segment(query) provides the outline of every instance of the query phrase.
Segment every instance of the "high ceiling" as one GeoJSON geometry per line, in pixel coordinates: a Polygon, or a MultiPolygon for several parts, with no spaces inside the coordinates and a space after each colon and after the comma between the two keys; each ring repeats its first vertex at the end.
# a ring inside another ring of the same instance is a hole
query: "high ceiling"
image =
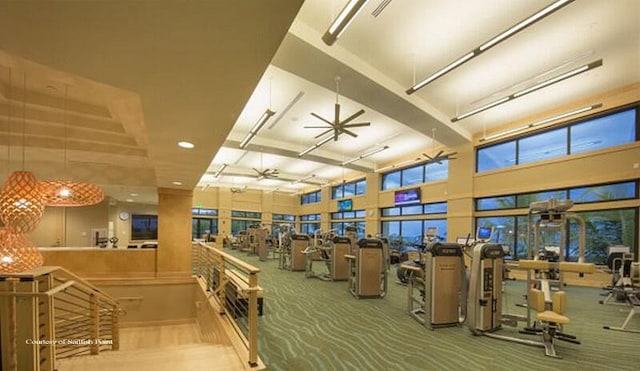
{"type": "Polygon", "coordinates": [[[555,1],[520,0],[454,1],[419,0],[369,1],[343,35],[330,47],[320,39],[348,0],[307,0],[231,132],[200,184],[205,185],[244,185],[263,189],[294,190],[305,185],[271,179],[257,181],[255,169],[274,168],[286,173],[285,179],[298,179],[314,175],[312,181],[338,180],[411,158],[468,142],[474,134],[589,96],[640,80],[640,4],[637,0],[573,2],[494,47],[411,95],[404,92],[416,82],[439,70],[524,19],[555,1]],[[339,98],[344,118],[362,108],[366,112],[355,121],[372,122],[370,127],[354,128],[357,138],[343,135],[302,157],[298,154],[331,134],[315,139],[324,130],[303,128],[323,124],[312,112],[332,121],[336,92],[336,76],[339,80],[339,98]],[[453,118],[600,58],[603,66],[454,123],[453,118]],[[244,151],[239,145],[267,108],[276,112],[244,151]],[[386,150],[342,167],[341,163],[383,146],[390,146],[386,150]],[[213,176],[224,164],[228,165],[219,178],[213,176]],[[375,16],[376,8],[385,4],[383,11],[375,16]]]}
{"type": "Polygon", "coordinates": [[[21,167],[23,147],[26,167],[40,178],[66,176],[100,184],[117,200],[136,198],[135,202],[155,202],[157,187],[187,189],[212,186],[247,187],[292,192],[351,177],[394,163],[470,142],[474,134],[589,96],[640,81],[640,0],[577,0],[501,43],[411,95],[404,93],[409,87],[554,1],[533,0],[370,0],[343,35],[330,47],[320,38],[348,0],[296,0],[244,1],[226,0],[182,2],[167,0],[144,2],[130,0],[78,2],[74,1],[0,1],[0,159],[4,172],[21,167]],[[603,66],[454,123],[450,119],[581,65],[602,59],[603,66]],[[344,134],[303,156],[298,155],[331,134],[310,126],[327,126],[317,115],[333,122],[336,99],[343,119],[364,108],[365,112],[350,123],[371,122],[371,126],[349,128],[357,137],[344,134]],[[244,150],[238,146],[268,107],[275,113],[244,150]],[[278,171],[278,179],[257,179],[267,169],[278,171]],[[180,148],[175,144],[182,139],[196,144],[194,150],[180,148]],[[389,147],[366,158],[343,164],[370,151],[389,147]],[[388,4],[376,17],[372,13],[382,4],[388,4]],[[224,166],[221,177],[213,177],[224,166]]]}

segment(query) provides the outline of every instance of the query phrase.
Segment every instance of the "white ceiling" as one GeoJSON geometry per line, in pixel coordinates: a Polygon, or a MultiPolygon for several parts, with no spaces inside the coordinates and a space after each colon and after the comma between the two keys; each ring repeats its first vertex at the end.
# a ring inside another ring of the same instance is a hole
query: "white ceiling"
{"type": "MultiPolygon", "coordinates": [[[[576,1],[485,52],[410,96],[405,93],[406,89],[524,19],[553,2],[524,0],[445,1],[431,0],[392,0],[377,18],[371,13],[383,0],[370,0],[341,38],[332,46],[325,45],[320,38],[348,0],[306,0],[271,64],[267,69],[210,168],[215,169],[223,163],[234,163],[224,173],[237,173],[253,167],[260,168],[258,152],[279,153],[286,149],[289,158],[263,165],[299,178],[315,172],[321,166],[334,171],[326,180],[357,176],[361,173],[444,146],[451,147],[469,141],[472,135],[578,99],[640,81],[640,2],[636,0],[599,1],[595,0],[576,1]],[[306,156],[310,161],[300,161],[296,154],[318,142],[313,136],[323,131],[302,126],[322,124],[310,112],[332,120],[336,77],[340,77],[340,102],[344,118],[363,107],[367,112],[355,121],[370,121],[372,127],[356,128],[357,139],[344,135],[306,156]],[[603,58],[603,66],[515,100],[454,123],[452,118],[576,67],[603,58]],[[251,142],[249,159],[236,163],[222,155],[233,150],[237,157],[244,153],[237,147],[267,107],[277,112],[251,142]],[[386,144],[390,149],[354,163],[358,169],[341,168],[339,163],[386,144]],[[277,117],[300,91],[303,96],[281,117],[277,117]],[[436,142],[430,141],[435,128],[436,142]]],[[[265,181],[247,180],[249,187],[267,188],[265,181]]],[[[203,185],[217,179],[202,178],[203,185]]]]}
{"type": "MultiPolygon", "coordinates": [[[[578,99],[640,81],[640,0],[578,0],[489,50],[410,96],[404,93],[415,81],[426,77],[553,1],[549,0],[393,0],[377,18],[370,14],[383,0],[371,0],[335,45],[327,47],[320,38],[347,0],[307,0],[300,8],[302,0],[176,2],[171,0],[144,2],[130,0],[79,2],[37,0],[26,2],[0,2],[0,77],[6,83],[9,69],[18,77],[27,71],[26,140],[31,170],[47,176],[62,171],[61,150],[65,137],[76,145],[68,151],[68,171],[78,179],[99,183],[123,201],[134,193],[155,195],[157,187],[189,189],[199,186],[237,186],[293,192],[327,182],[362,176],[364,172],[425,153],[470,142],[472,135],[578,99]],[[298,153],[320,140],[312,137],[322,132],[302,126],[323,124],[309,113],[332,119],[337,75],[340,79],[341,118],[363,109],[367,111],[354,122],[371,121],[371,127],[354,128],[357,138],[343,135],[300,159],[298,153]],[[602,58],[604,66],[452,124],[451,118],[565,70],[602,58]],[[70,120],[76,120],[73,138],[60,133],[60,101],[60,90],[46,89],[50,85],[59,86],[71,85],[70,120]],[[237,146],[267,107],[277,112],[244,151],[237,146]],[[254,169],[278,169],[280,179],[256,180],[254,169]],[[384,145],[390,148],[372,156],[341,167],[342,162],[384,145]],[[197,147],[191,151],[175,146],[180,139],[193,142],[197,147]],[[295,185],[290,181],[311,175],[312,184],[295,185]],[[214,180],[210,175],[226,163],[225,176],[214,180]],[[285,112],[285,108],[302,91],[299,101],[285,112]],[[436,144],[431,140],[435,128],[436,144]]],[[[5,83],[0,91],[0,109],[10,101],[18,116],[24,100],[18,91],[9,100],[5,83]]],[[[7,169],[18,166],[18,148],[7,169]]],[[[8,138],[7,126],[0,136],[8,138]]],[[[21,87],[20,78],[12,86],[21,87]]]]}

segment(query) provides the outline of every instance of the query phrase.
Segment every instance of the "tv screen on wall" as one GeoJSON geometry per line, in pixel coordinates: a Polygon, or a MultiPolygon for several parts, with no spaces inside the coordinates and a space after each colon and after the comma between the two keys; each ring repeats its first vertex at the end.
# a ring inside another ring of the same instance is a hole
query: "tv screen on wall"
{"type": "Polygon", "coordinates": [[[414,188],[410,189],[395,191],[394,198],[396,206],[401,205],[413,204],[421,202],[420,192],[420,188],[414,188]]]}
{"type": "Polygon", "coordinates": [[[345,199],[347,200],[342,200],[338,201],[337,206],[339,212],[344,211],[352,211],[353,205],[353,203],[351,199],[345,199]]]}

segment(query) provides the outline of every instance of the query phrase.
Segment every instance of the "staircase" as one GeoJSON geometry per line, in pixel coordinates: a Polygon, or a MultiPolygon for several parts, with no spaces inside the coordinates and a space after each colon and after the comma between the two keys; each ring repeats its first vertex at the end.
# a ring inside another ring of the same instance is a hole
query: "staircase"
{"type": "Polygon", "coordinates": [[[244,366],[238,357],[233,347],[229,344],[214,344],[201,342],[198,327],[194,324],[163,326],[122,328],[120,333],[121,341],[121,349],[117,352],[103,352],[98,355],[75,357],[59,360],[57,364],[58,371],[86,371],[149,370],[186,371],[191,370],[232,371],[243,370],[244,366]]]}

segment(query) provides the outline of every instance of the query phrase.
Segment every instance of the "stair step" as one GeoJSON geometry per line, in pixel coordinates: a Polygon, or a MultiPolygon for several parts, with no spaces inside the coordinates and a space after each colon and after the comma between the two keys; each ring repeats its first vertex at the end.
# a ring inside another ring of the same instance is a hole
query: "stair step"
{"type": "Polygon", "coordinates": [[[78,371],[90,370],[94,371],[141,370],[175,370],[188,371],[192,370],[233,371],[242,370],[244,366],[231,346],[202,343],[150,349],[141,349],[111,352],[104,352],[98,355],[76,357],[59,360],[57,364],[58,371],[78,371]]]}

